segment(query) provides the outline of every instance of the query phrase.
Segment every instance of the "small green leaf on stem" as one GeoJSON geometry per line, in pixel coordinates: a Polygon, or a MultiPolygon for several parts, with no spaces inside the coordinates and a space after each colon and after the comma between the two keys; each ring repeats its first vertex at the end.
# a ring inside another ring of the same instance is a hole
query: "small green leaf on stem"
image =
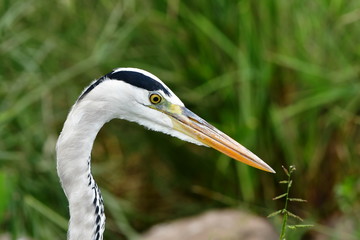
{"type": "Polygon", "coordinates": [[[288,198],[289,201],[296,202],[306,202],[308,201],[303,199],[297,198],[288,198]]]}
{"type": "Polygon", "coordinates": [[[290,229],[303,228],[314,227],[314,225],[310,224],[299,224],[295,225],[288,225],[287,227],[290,229]]]}
{"type": "Polygon", "coordinates": [[[288,193],[283,193],[285,194],[282,194],[278,196],[273,198],[273,200],[281,199],[282,198],[288,195],[286,194],[288,193]]]}
{"type": "Polygon", "coordinates": [[[301,221],[303,221],[303,219],[295,214],[291,213],[290,211],[286,210],[286,212],[288,215],[289,216],[293,218],[297,219],[301,221]]]}
{"type": "Polygon", "coordinates": [[[287,176],[290,177],[289,171],[283,166],[282,167],[287,176]]]}
{"type": "Polygon", "coordinates": [[[268,218],[273,217],[282,213],[282,209],[280,210],[279,210],[270,214],[267,216],[268,218]]]}

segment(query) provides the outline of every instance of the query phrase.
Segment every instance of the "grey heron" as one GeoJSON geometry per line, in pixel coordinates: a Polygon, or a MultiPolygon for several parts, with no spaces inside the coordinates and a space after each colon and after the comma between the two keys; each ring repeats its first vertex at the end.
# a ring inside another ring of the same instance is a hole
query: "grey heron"
{"type": "Polygon", "coordinates": [[[118,68],[91,83],[82,93],[69,112],[56,146],[57,170],[62,186],[69,203],[69,209],[70,215],[68,235],[68,240],[98,240],[103,239],[103,232],[105,228],[105,218],[103,200],[99,189],[91,174],[91,152],[94,140],[101,127],[107,122],[115,118],[123,119],[137,123],[149,129],[171,135],[185,141],[200,145],[209,146],[235,159],[265,171],[274,172],[274,170],[258,157],[240,144],[208,123],[204,120],[186,108],[179,98],[158,78],[149,72],[134,68],[118,68]]]}

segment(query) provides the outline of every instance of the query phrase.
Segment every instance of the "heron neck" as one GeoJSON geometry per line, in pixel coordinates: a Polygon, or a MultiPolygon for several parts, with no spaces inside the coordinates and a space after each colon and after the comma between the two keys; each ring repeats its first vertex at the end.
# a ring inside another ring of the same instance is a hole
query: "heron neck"
{"type": "Polygon", "coordinates": [[[58,140],[57,145],[57,170],[63,188],[69,202],[70,219],[69,223],[68,238],[70,240],[80,239],[85,240],[101,240],[105,225],[105,217],[102,196],[91,174],[91,152],[94,140],[100,129],[109,119],[106,115],[102,114],[100,109],[90,109],[82,104],[75,104],[68,116],[58,140]]]}

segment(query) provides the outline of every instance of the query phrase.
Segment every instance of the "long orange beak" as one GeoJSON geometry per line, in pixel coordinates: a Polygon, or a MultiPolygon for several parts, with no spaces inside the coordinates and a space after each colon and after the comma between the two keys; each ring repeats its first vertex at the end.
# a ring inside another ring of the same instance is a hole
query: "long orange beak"
{"type": "Polygon", "coordinates": [[[172,121],[173,121],[174,129],[185,134],[190,137],[202,143],[207,146],[211,147],[217,150],[234,159],[256,168],[269,172],[274,173],[276,172],[262,160],[250,151],[240,144],[192,112],[185,107],[173,104],[169,104],[166,108],[158,109],[159,110],[171,117],[172,121]]]}

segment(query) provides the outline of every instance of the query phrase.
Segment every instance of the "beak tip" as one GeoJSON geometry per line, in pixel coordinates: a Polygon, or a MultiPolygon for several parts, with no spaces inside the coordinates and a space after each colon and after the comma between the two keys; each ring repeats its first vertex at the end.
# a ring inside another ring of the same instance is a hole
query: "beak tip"
{"type": "Polygon", "coordinates": [[[263,162],[265,166],[263,166],[265,167],[261,169],[270,173],[274,173],[275,175],[276,171],[274,170],[268,165],[264,162],[263,162]]]}

